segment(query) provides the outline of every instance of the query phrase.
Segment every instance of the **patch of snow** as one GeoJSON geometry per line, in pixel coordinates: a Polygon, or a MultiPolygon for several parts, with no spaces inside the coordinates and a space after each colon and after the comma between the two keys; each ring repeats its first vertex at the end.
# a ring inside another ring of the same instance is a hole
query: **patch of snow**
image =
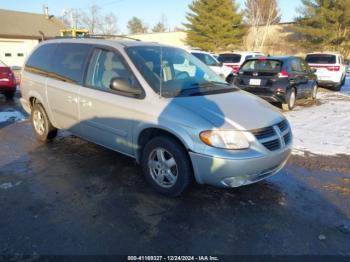
{"type": "Polygon", "coordinates": [[[12,188],[16,186],[18,186],[23,182],[19,181],[15,183],[10,182],[1,184],[0,185],[0,189],[6,190],[12,188]]]}
{"type": "Polygon", "coordinates": [[[321,91],[318,95],[319,105],[314,105],[310,107],[296,107],[293,111],[285,113],[291,125],[294,137],[294,154],[304,154],[306,151],[317,154],[328,155],[345,154],[350,155],[350,79],[347,79],[346,83],[341,92],[327,91],[321,91]]]}
{"type": "Polygon", "coordinates": [[[0,112],[0,123],[4,122],[13,121],[20,121],[25,120],[25,117],[21,112],[17,111],[3,111],[5,112],[0,112]]]}

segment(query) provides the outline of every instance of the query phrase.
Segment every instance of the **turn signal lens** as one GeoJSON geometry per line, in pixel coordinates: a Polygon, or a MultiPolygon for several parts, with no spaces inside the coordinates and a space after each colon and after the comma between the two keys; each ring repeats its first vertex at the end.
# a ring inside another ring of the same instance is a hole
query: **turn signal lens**
{"type": "Polygon", "coordinates": [[[209,131],[204,131],[200,133],[200,138],[202,142],[209,146],[217,148],[228,149],[233,150],[246,149],[250,147],[249,143],[247,139],[243,133],[239,131],[233,131],[207,130],[209,131]]]}

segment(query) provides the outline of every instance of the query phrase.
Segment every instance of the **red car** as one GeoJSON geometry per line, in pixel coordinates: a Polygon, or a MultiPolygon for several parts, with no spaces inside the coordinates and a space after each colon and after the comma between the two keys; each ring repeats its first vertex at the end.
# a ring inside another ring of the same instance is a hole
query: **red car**
{"type": "Polygon", "coordinates": [[[0,93],[4,94],[7,99],[11,99],[14,97],[16,90],[17,82],[14,74],[12,70],[5,64],[1,61],[0,62],[0,93]]]}

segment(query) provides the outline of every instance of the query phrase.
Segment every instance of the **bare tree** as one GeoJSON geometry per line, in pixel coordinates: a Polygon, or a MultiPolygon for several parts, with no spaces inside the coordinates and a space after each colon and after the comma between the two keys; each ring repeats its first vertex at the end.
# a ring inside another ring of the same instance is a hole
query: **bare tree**
{"type": "Polygon", "coordinates": [[[81,16],[81,23],[84,28],[88,29],[91,34],[96,34],[99,28],[100,29],[101,28],[100,7],[96,5],[93,5],[89,7],[87,12],[83,12],[81,16]]]}
{"type": "Polygon", "coordinates": [[[266,43],[267,37],[270,31],[271,25],[276,24],[280,21],[281,17],[276,0],[245,0],[245,12],[246,14],[245,21],[250,27],[250,31],[247,37],[246,42],[246,48],[256,51],[262,51],[266,43]]]}
{"type": "Polygon", "coordinates": [[[84,11],[76,9],[68,9],[64,10],[62,16],[60,17],[66,27],[75,29],[80,28],[88,29],[90,34],[99,34],[112,35],[118,33],[117,21],[117,17],[113,13],[103,14],[102,15],[100,11],[101,9],[98,5],[94,5],[90,7],[89,6],[88,11],[84,11]]]}
{"type": "Polygon", "coordinates": [[[100,26],[99,31],[101,31],[102,34],[106,35],[110,35],[117,34],[118,32],[117,21],[117,17],[112,13],[108,13],[110,14],[106,14],[103,18],[103,22],[101,24],[101,28],[100,26]]]}

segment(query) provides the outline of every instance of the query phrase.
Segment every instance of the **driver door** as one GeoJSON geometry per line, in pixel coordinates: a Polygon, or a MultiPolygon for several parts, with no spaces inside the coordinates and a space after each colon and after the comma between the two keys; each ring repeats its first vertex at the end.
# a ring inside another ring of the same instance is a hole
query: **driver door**
{"type": "Polygon", "coordinates": [[[116,77],[125,79],[130,85],[136,88],[140,88],[136,79],[127,66],[122,56],[113,50],[100,48],[96,48],[93,52],[89,63],[84,87],[82,87],[79,95],[80,119],[82,126],[81,131],[81,135],[87,139],[111,149],[118,151],[125,154],[132,155],[133,151],[131,130],[133,125],[133,109],[138,102],[137,98],[130,97],[119,92],[113,91],[110,87],[111,80],[116,77]]]}

